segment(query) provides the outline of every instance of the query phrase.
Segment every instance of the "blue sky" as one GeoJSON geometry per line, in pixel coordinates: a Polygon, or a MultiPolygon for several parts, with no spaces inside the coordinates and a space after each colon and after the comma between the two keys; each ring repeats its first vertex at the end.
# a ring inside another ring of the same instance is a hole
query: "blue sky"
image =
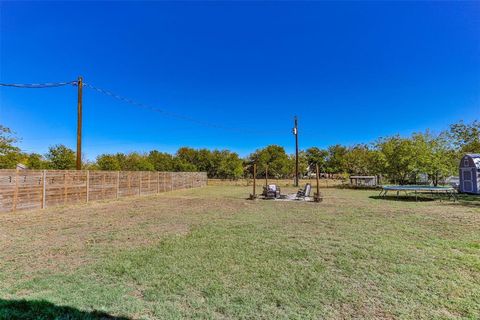
{"type": "MultiPolygon", "coordinates": [[[[240,130],[219,129],[185,121],[123,103],[89,89],[84,88],[83,153],[89,160],[101,153],[157,150],[171,152],[182,146],[231,149],[243,155],[269,144],[280,144],[293,153],[295,143],[291,131],[294,114],[299,116],[300,148],[370,142],[378,137],[396,134],[405,135],[428,128],[438,131],[459,120],[469,121],[480,118],[480,2],[303,2],[205,2],[174,3],[152,2],[0,2],[0,83],[30,83],[71,81],[82,75],[86,82],[149,105],[210,123],[240,130]]],[[[75,149],[76,129],[76,87],[40,89],[0,88],[0,123],[12,128],[23,139],[19,146],[26,151],[45,153],[49,145],[62,143],[75,149]]]]}

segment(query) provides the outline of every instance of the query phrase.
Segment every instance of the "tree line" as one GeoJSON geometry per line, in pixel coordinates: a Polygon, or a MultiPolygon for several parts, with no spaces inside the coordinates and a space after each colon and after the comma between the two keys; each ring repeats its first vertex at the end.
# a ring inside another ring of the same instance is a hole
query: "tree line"
{"type": "MultiPolygon", "coordinates": [[[[299,168],[302,175],[309,175],[317,164],[323,174],[337,174],[376,175],[395,183],[403,184],[416,182],[420,176],[426,176],[435,186],[446,177],[458,174],[458,162],[464,153],[480,153],[480,121],[476,120],[470,123],[459,122],[451,125],[448,129],[436,134],[429,132],[415,133],[408,137],[394,136],[380,138],[371,143],[348,146],[337,144],[324,149],[313,147],[299,152],[299,168]]],[[[209,178],[234,179],[253,176],[253,163],[257,164],[257,177],[264,177],[268,169],[268,176],[276,178],[294,178],[295,155],[287,154],[282,146],[270,145],[252,153],[243,159],[237,153],[227,150],[213,150],[182,147],[174,154],[154,150],[147,153],[120,153],[99,155],[94,162],[84,162],[84,168],[91,170],[193,171],[207,172],[209,178]]],[[[52,145],[46,155],[22,152],[15,144],[19,141],[9,128],[0,125],[0,168],[15,168],[19,162],[31,169],[74,169],[76,157],[73,150],[63,145],[52,145]]]]}

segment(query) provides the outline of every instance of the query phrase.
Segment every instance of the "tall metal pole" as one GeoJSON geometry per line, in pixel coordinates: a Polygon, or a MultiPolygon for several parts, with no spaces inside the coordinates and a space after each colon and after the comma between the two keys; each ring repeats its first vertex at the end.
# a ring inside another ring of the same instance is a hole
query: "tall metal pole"
{"type": "Polygon", "coordinates": [[[295,152],[295,186],[298,187],[299,185],[299,170],[298,145],[298,120],[296,115],[294,118],[294,126],[293,133],[295,136],[296,151],[295,152]]]}
{"type": "Polygon", "coordinates": [[[77,114],[77,141],[76,162],[76,168],[77,170],[81,170],[82,166],[81,155],[82,133],[82,97],[83,79],[80,75],[78,78],[77,84],[78,92],[77,114]]]}

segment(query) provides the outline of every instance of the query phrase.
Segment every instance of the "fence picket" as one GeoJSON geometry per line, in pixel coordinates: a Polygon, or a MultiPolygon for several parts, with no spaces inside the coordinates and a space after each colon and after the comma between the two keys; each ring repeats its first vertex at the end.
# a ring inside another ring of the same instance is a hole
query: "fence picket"
{"type": "Polygon", "coordinates": [[[86,201],[88,204],[89,200],[89,194],[90,174],[88,169],[86,172],[86,201]]]}
{"type": "Polygon", "coordinates": [[[117,172],[117,179],[116,183],[117,181],[116,188],[116,197],[118,200],[119,196],[120,182],[120,172],[117,172]]]}
{"type": "Polygon", "coordinates": [[[42,203],[41,207],[43,210],[46,206],[46,170],[43,170],[42,175],[42,203]]]}

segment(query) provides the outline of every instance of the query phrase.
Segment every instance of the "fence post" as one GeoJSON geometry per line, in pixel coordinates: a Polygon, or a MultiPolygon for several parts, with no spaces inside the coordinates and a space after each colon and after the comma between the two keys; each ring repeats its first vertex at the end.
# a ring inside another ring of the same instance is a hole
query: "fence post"
{"type": "Polygon", "coordinates": [[[151,186],[151,172],[148,172],[148,192],[150,192],[151,186]]]}
{"type": "Polygon", "coordinates": [[[12,205],[13,205],[12,211],[16,211],[17,202],[18,196],[18,168],[15,173],[15,185],[13,201],[12,205]]]}
{"type": "Polygon", "coordinates": [[[173,184],[174,186],[174,176],[172,172],[171,175],[171,180],[170,178],[171,182],[171,191],[175,190],[174,189],[173,184]]]}
{"type": "Polygon", "coordinates": [[[46,205],[46,170],[43,170],[42,175],[42,203],[41,208],[44,209],[46,205]]]}
{"type": "Polygon", "coordinates": [[[89,176],[89,170],[87,170],[86,173],[86,201],[88,204],[89,200],[89,179],[90,181],[89,176]]]}
{"type": "Polygon", "coordinates": [[[141,195],[141,191],[142,179],[142,171],[140,171],[139,176],[139,196],[141,195]]]}
{"type": "Polygon", "coordinates": [[[127,171],[126,170],[127,176],[128,190],[128,194],[126,195],[130,195],[131,189],[131,172],[127,171]]]}
{"type": "Polygon", "coordinates": [[[160,189],[160,180],[161,178],[160,177],[162,176],[162,184],[163,188],[162,186],[162,192],[164,188],[163,175],[163,173],[161,172],[159,172],[159,192],[161,192],[160,189]]]}
{"type": "Polygon", "coordinates": [[[157,172],[157,193],[159,193],[159,192],[160,187],[159,189],[160,182],[160,172],[157,172]]]}
{"type": "Polygon", "coordinates": [[[167,188],[166,183],[167,178],[166,177],[166,173],[164,172],[162,172],[162,180],[163,188],[163,192],[164,192],[168,191],[165,189],[167,188]]]}
{"type": "Polygon", "coordinates": [[[120,171],[118,171],[117,174],[117,185],[116,192],[116,196],[117,200],[119,198],[119,194],[120,180],[120,171]]]}
{"type": "Polygon", "coordinates": [[[107,173],[103,172],[102,179],[101,189],[102,193],[102,199],[105,199],[106,196],[105,195],[106,191],[105,193],[106,174],[107,173]]]}
{"type": "Polygon", "coordinates": [[[67,200],[67,175],[68,174],[64,173],[64,198],[63,196],[64,201],[64,205],[66,204],[67,200]]]}

